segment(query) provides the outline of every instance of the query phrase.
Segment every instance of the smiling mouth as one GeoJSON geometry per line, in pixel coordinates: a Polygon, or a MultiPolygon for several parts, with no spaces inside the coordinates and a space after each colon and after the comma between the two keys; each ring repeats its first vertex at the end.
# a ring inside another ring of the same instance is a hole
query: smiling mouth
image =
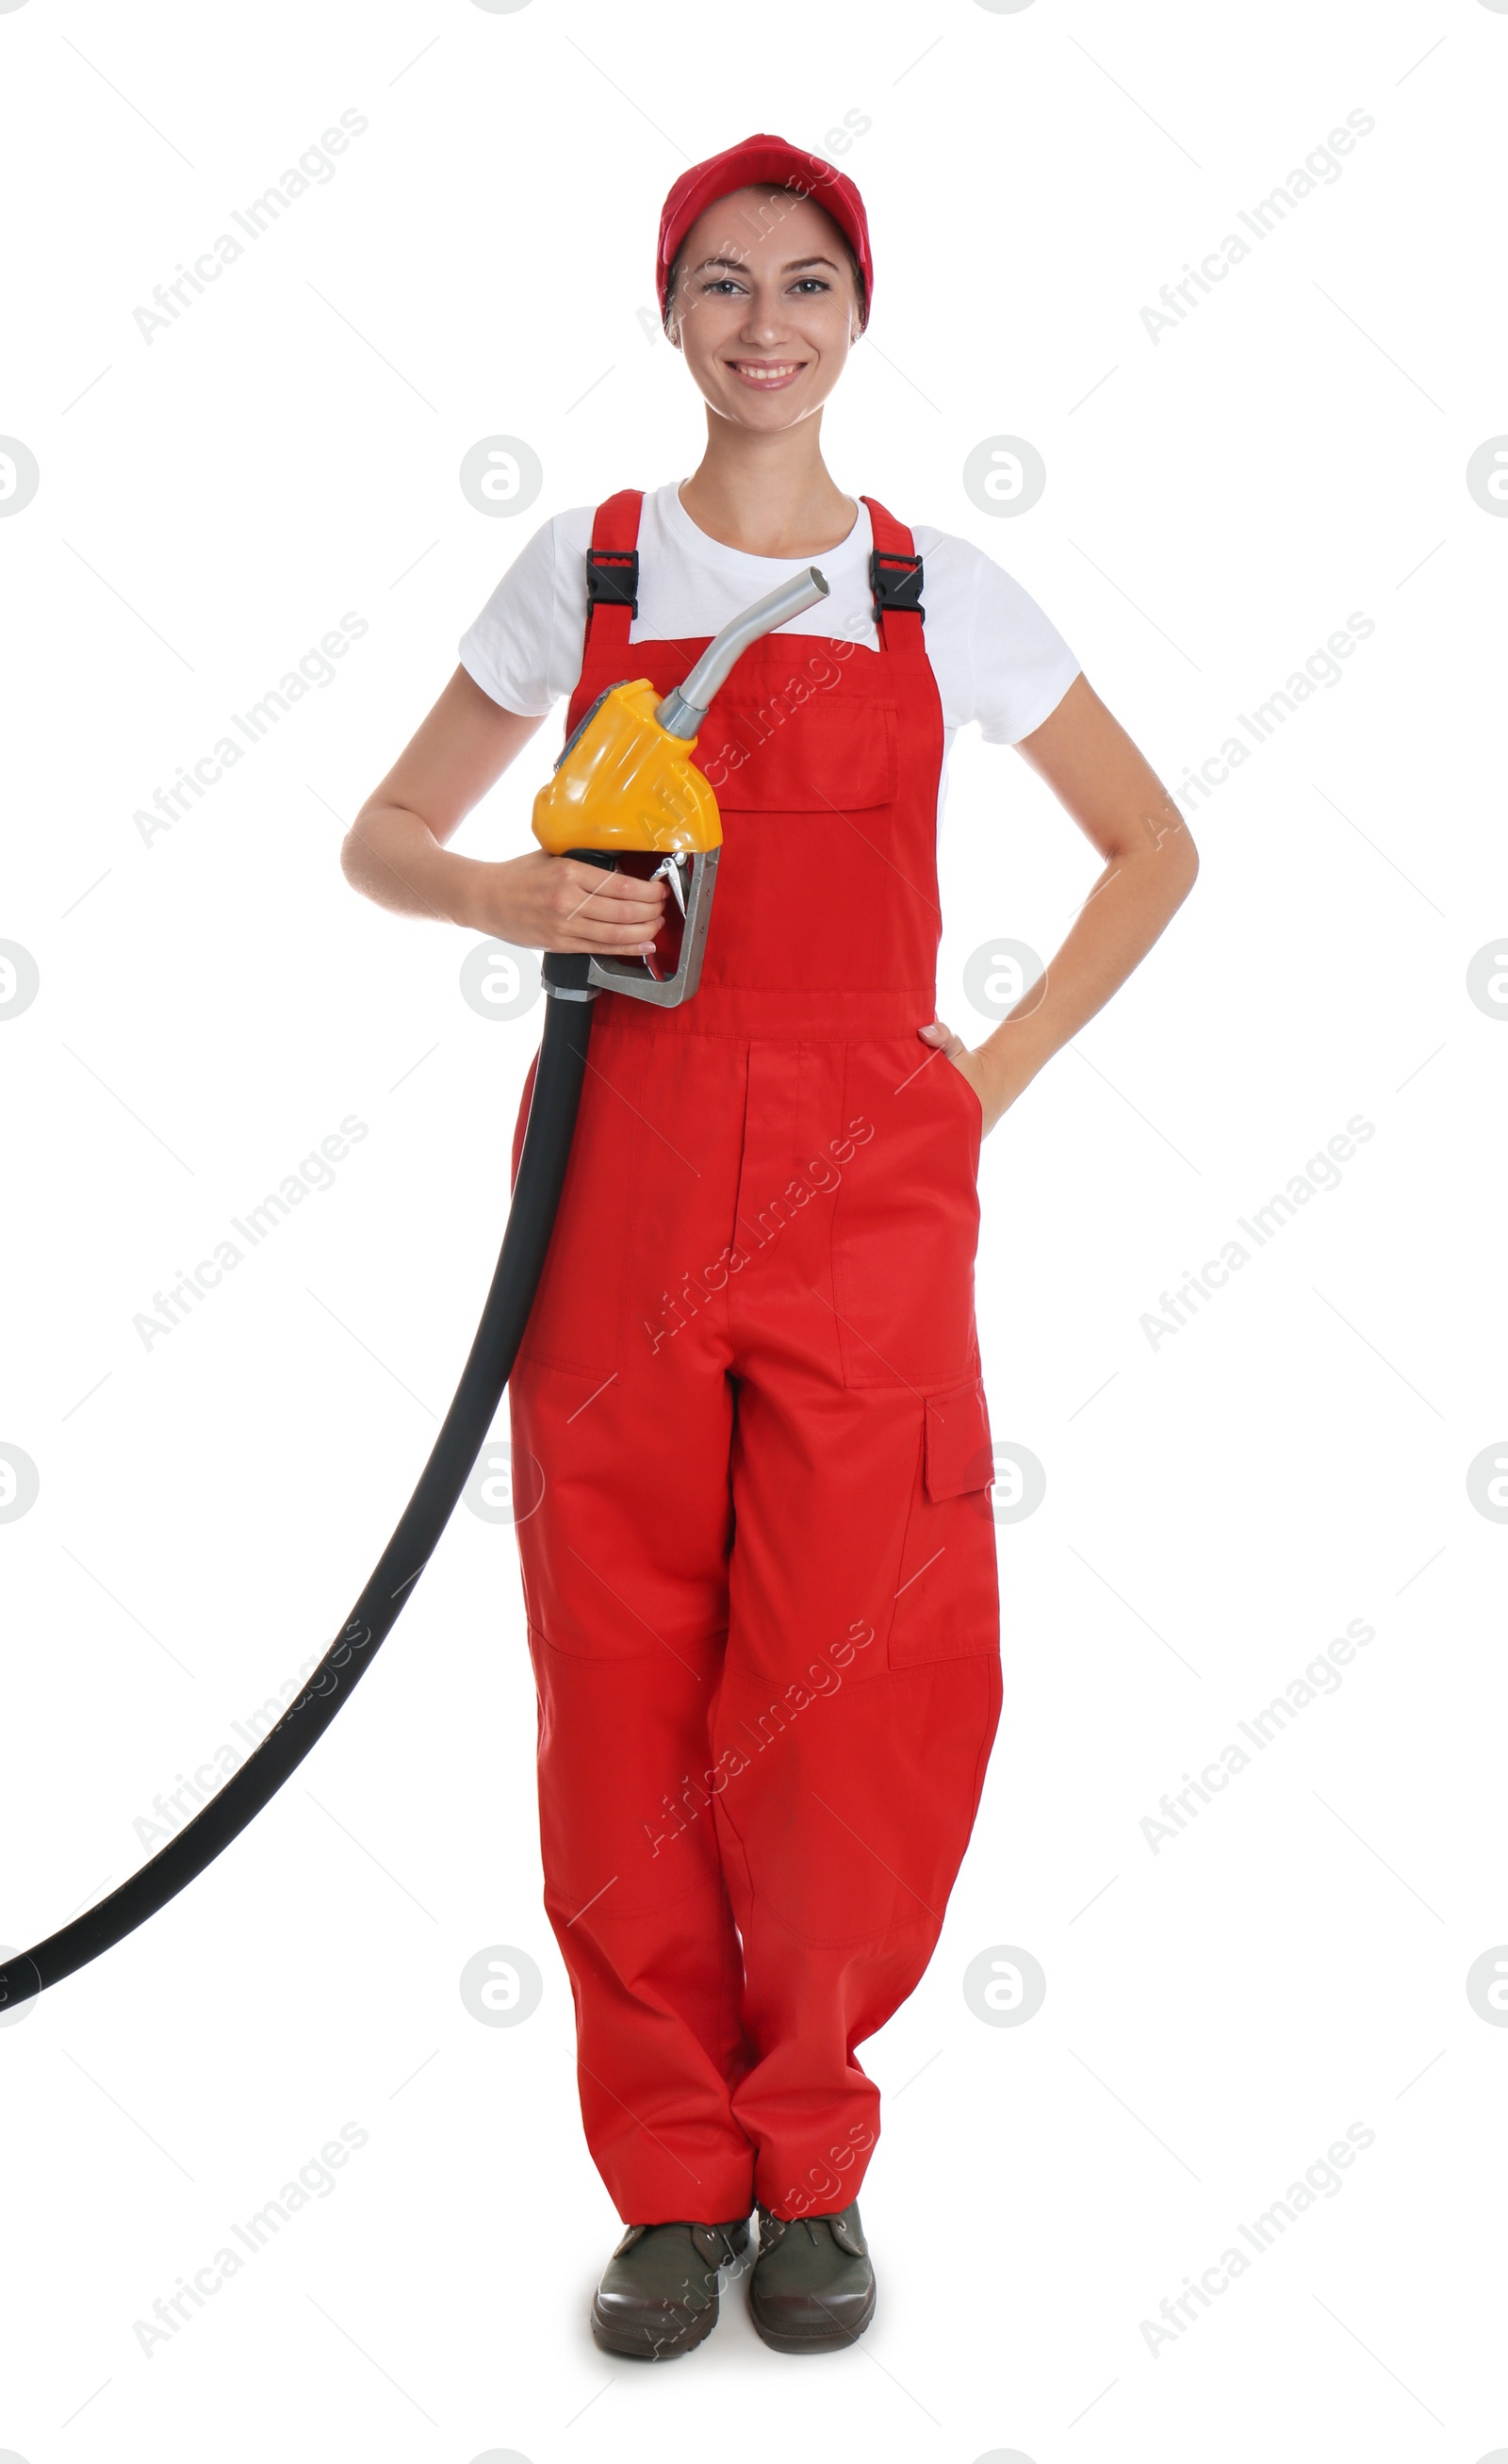
{"type": "Polygon", "coordinates": [[[728,363],[735,374],[746,382],[765,389],[772,389],[788,383],[801,373],[806,363],[801,362],[764,363],[750,361],[733,361],[728,363]]]}

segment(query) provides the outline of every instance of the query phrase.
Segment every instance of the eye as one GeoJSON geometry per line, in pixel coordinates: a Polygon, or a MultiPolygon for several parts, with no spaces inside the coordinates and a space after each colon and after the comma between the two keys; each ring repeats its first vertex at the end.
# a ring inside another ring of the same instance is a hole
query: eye
{"type": "Polygon", "coordinates": [[[723,276],[709,281],[702,286],[707,294],[714,294],[737,288],[733,277],[723,276]]]}
{"type": "Polygon", "coordinates": [[[827,291],[832,287],[825,278],[813,276],[799,278],[792,287],[799,292],[810,288],[820,291],[827,291]]]}

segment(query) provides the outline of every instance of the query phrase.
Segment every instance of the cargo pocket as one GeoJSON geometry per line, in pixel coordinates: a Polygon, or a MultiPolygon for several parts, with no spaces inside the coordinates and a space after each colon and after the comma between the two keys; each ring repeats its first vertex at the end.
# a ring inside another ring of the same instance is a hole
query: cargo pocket
{"type": "Polygon", "coordinates": [[[998,1652],[998,1597],[994,1520],[989,1491],[994,1476],[992,1439],[982,1381],[977,1375],[924,1399],[918,1474],[903,1543],[886,1656],[892,1668],[998,1652]]]}

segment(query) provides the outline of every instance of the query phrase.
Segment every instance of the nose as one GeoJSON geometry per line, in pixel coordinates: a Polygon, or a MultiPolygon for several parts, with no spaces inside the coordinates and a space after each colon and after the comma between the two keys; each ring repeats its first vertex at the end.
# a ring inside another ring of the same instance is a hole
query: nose
{"type": "Polygon", "coordinates": [[[743,328],[743,336],[753,346],[771,352],[783,336],[785,329],[777,298],[758,290],[752,297],[743,328]]]}

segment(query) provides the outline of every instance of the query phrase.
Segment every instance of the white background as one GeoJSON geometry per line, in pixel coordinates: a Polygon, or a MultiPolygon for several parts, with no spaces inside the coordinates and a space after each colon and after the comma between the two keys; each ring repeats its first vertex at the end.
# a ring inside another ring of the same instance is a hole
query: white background
{"type": "MultiPolygon", "coordinates": [[[[1502,1527],[1470,1503],[1467,1465],[1504,1438],[1500,1023],[1467,998],[1467,963],[1502,930],[1501,579],[1508,531],[1467,493],[1467,457],[1508,424],[1500,270],[1508,15],[1477,0],[1278,0],[1260,11],[1086,0],[724,11],[380,0],[229,11],[33,0],[2,12],[7,355],[0,425],[38,457],[36,499],[1,528],[9,853],[0,933],[34,955],[41,992],[6,1024],[7,1365],[0,1436],[39,1466],[38,1503],[0,1531],[6,1595],[0,1935],[25,1946],[137,1866],[136,1820],[333,1636],[408,1492],[469,1342],[507,1204],[507,1137],[539,1021],[479,1018],[457,989],[469,936],[359,901],[339,873],[341,830],[447,680],[457,639],[529,531],[554,510],[693,469],[702,411],[682,364],[645,323],[659,204],[682,167],[761,127],[824,152],[847,112],[877,258],[875,310],[823,430],[838,483],[979,541],[1035,593],[1169,785],[1358,610],[1376,631],[1192,818],[1197,890],[1130,984],[1037,1080],[984,1147],[980,1322],[995,1436],[1045,1464],[1044,1504],[1000,1530],[1006,1704],[975,1836],[925,1983],[863,2057],[886,2101],[863,2205],[882,2283],[878,2321],[854,2353],[793,2363],[755,2342],[735,2288],[711,2343],[656,2371],[598,2355],[585,2310],[619,2226],[579,2131],[568,1987],[540,1906],[531,1684],[512,1531],[461,1510],[370,1681],[271,1811],[166,1913],[0,2032],[6,2076],[0,2446],[35,2464],[129,2455],[662,2456],[750,2438],[884,2458],[1352,2455],[1465,2464],[1508,2445],[1502,2349],[1507,2034],[1470,2007],[1467,1968],[1506,1938],[1502,1527]],[[132,1317],[351,1112],[370,1129],[335,1176],[171,1335],[143,1350],[132,1317]],[[148,2360],[132,2329],[349,2120],[370,2134],[337,2182],[148,2360]],[[350,609],[369,630],[241,766],[148,847],[131,819],[350,609]],[[348,108],[371,124],[283,220],[149,344],[132,315],[348,108]],[[1376,1638],[1254,1765],[1155,1856],[1140,1825],[1354,1618],[1376,1638]],[[1358,108],[1376,128],[1213,296],[1154,344],[1139,314],[1358,108]],[[1359,1112],[1375,1135],[1191,1323],[1153,1349],[1139,1321],[1359,1112]],[[1141,2327],[1355,2123],[1374,2143],[1249,2272],[1154,2354],[1141,2327]],[[544,490],[517,523],[475,512],[456,483],[466,449],[498,431],[535,446],[544,490]],[[528,1950],[546,1987],[526,2025],[478,2026],[457,1991],[463,1963],[496,1943],[528,1950]],[[1042,1963],[1047,2000],[1025,2026],[982,2025],[960,1992],[968,1961],[1008,1944],[1042,1963]],[[993,433],[1037,444],[1047,492],[1015,521],[971,504],[961,465],[993,433]]],[[[1091,850],[1016,757],[964,736],[944,831],[943,1016],[978,1041],[960,979],[987,932],[1051,952],[1097,869],[1091,850]]],[[[461,834],[470,853],[514,852],[559,735],[552,722],[461,834]]],[[[819,847],[805,890],[841,913],[841,858],[819,847]]]]}

